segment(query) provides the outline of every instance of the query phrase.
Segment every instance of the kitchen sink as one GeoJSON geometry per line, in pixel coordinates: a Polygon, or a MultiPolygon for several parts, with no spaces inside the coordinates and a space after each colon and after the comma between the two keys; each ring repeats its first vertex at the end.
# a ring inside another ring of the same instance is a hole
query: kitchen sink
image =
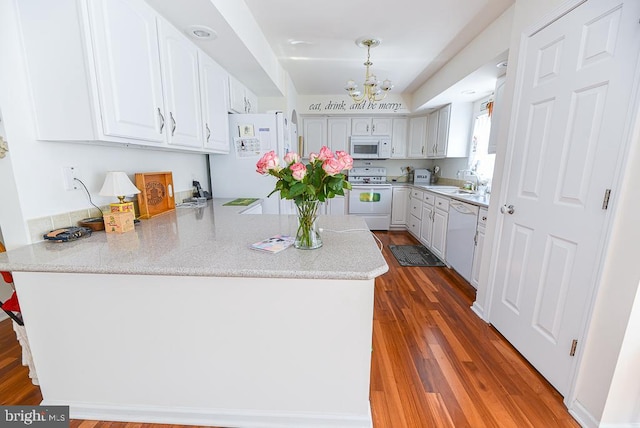
{"type": "Polygon", "coordinates": [[[489,201],[489,195],[482,195],[469,190],[463,189],[459,187],[454,186],[436,185],[420,185],[419,187],[438,193],[445,195],[449,195],[455,197],[461,200],[466,200],[488,205],[489,201]]]}
{"type": "Polygon", "coordinates": [[[475,192],[468,190],[457,188],[449,188],[445,189],[433,189],[433,190],[444,193],[458,195],[473,195],[476,193],[475,192]]]}

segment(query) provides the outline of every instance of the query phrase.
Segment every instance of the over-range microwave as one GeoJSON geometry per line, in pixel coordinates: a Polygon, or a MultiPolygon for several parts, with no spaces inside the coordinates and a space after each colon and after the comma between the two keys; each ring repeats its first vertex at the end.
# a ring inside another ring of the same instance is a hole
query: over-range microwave
{"type": "Polygon", "coordinates": [[[391,138],[387,136],[352,136],[350,139],[350,155],[355,159],[387,159],[391,157],[391,138]]]}

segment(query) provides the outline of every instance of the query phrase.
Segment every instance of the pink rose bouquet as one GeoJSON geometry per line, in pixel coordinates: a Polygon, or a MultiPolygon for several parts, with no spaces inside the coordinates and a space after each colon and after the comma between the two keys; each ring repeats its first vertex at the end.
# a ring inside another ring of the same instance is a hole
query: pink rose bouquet
{"type": "Polygon", "coordinates": [[[351,188],[343,172],[353,167],[353,159],[349,154],[343,151],[338,151],[334,154],[328,147],[323,146],[319,153],[310,153],[309,158],[309,163],[305,165],[298,154],[289,151],[283,158],[287,166],[282,167],[279,160],[274,151],[266,152],[256,164],[256,171],[263,175],[271,175],[278,178],[275,188],[269,195],[279,191],[281,199],[293,199],[296,203],[304,201],[318,201],[323,202],[338,195],[344,195],[344,190],[351,188]]]}
{"type": "Polygon", "coordinates": [[[263,175],[271,175],[278,178],[274,189],[268,196],[279,191],[282,199],[294,200],[298,213],[299,224],[294,245],[298,248],[314,249],[323,245],[315,226],[319,203],[339,195],[344,195],[344,189],[352,189],[343,172],[353,167],[353,159],[349,154],[343,151],[338,151],[334,154],[328,147],[323,146],[320,151],[309,155],[309,163],[305,165],[298,154],[289,151],[283,158],[287,166],[282,167],[274,151],[266,152],[256,165],[256,171],[263,175]]]}

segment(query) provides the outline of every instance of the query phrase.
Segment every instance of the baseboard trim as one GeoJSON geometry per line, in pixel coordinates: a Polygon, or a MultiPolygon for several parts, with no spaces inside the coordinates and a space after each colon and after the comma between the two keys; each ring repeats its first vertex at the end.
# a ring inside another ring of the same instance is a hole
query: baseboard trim
{"type": "Polygon", "coordinates": [[[259,428],[296,428],[300,427],[319,428],[325,427],[354,428],[373,428],[370,406],[366,415],[312,413],[263,411],[259,410],[242,410],[186,408],[172,408],[148,406],[135,406],[101,405],[86,403],[76,403],[58,402],[54,400],[44,400],[41,405],[70,405],[70,419],[163,424],[236,427],[259,428]]]}
{"type": "Polygon", "coordinates": [[[481,305],[480,306],[476,300],[472,305],[471,308],[471,310],[483,320],[486,321],[483,307],[481,305]]]}
{"type": "Polygon", "coordinates": [[[602,427],[596,419],[590,413],[580,402],[576,400],[568,409],[569,412],[583,428],[597,428],[602,427]]]}

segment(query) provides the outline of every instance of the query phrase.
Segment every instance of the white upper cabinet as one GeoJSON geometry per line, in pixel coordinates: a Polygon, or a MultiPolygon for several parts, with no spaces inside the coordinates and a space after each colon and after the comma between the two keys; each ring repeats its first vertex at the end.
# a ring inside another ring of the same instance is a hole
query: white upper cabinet
{"type": "Polygon", "coordinates": [[[240,82],[230,75],[229,82],[230,101],[229,110],[236,113],[258,113],[258,106],[257,97],[240,82]]]}
{"type": "Polygon", "coordinates": [[[302,157],[308,157],[311,152],[318,153],[322,146],[327,144],[327,118],[303,118],[303,146],[301,152],[302,157]]]}
{"type": "Polygon", "coordinates": [[[333,151],[341,150],[342,151],[349,152],[349,139],[351,131],[351,118],[329,118],[327,121],[327,146],[333,151]]]}
{"type": "Polygon", "coordinates": [[[438,127],[439,109],[430,113],[427,120],[426,140],[425,149],[427,158],[435,158],[436,154],[438,138],[438,127]]]}
{"type": "Polygon", "coordinates": [[[354,136],[366,136],[371,135],[371,118],[352,118],[352,125],[351,134],[354,136]]]}
{"type": "Polygon", "coordinates": [[[85,3],[72,0],[49,1],[25,0],[17,3],[29,84],[36,121],[37,138],[43,140],[133,142],[146,145],[162,145],[165,141],[162,126],[163,103],[161,74],[155,13],[144,1],[104,0],[92,0],[85,3]]]}
{"type": "Polygon", "coordinates": [[[251,113],[253,114],[258,113],[258,97],[251,91],[247,88],[245,88],[246,111],[246,113],[251,113]]]}
{"type": "Polygon", "coordinates": [[[437,131],[436,144],[434,152],[436,158],[446,157],[449,139],[449,134],[451,114],[451,104],[449,104],[439,109],[438,114],[438,122],[437,131]]]}
{"type": "Polygon", "coordinates": [[[410,158],[422,158],[426,157],[425,143],[426,139],[427,116],[420,116],[418,117],[413,117],[409,119],[409,133],[408,156],[410,158]]]}
{"type": "Polygon", "coordinates": [[[161,65],[164,88],[165,113],[164,118],[168,144],[198,148],[202,148],[204,141],[203,135],[198,64],[198,49],[184,35],[162,19],[158,18],[158,24],[160,40],[161,65]]]}
{"type": "Polygon", "coordinates": [[[394,118],[392,126],[392,149],[391,158],[407,158],[407,146],[408,124],[408,118],[394,118]]]}
{"type": "Polygon", "coordinates": [[[393,120],[390,118],[373,118],[372,121],[371,131],[371,135],[384,136],[392,136],[392,130],[393,120]]]}
{"type": "Polygon", "coordinates": [[[358,117],[352,119],[351,135],[356,136],[367,136],[371,135],[384,136],[388,136],[392,135],[392,118],[382,118],[358,117]]]}
{"type": "Polygon", "coordinates": [[[202,112],[202,122],[204,137],[204,146],[205,150],[216,153],[229,153],[229,124],[227,111],[229,102],[228,83],[228,76],[227,72],[209,57],[199,52],[198,58],[200,70],[200,81],[202,112]]]}
{"type": "Polygon", "coordinates": [[[92,1],[88,3],[93,40],[97,82],[104,135],[125,138],[134,138],[162,143],[166,138],[161,130],[164,113],[160,61],[158,54],[158,41],[155,12],[148,7],[144,3],[118,0],[92,1]]]}
{"type": "Polygon", "coordinates": [[[36,120],[37,138],[41,140],[123,143],[150,146],[166,149],[206,152],[214,150],[206,144],[207,122],[215,140],[225,138],[216,133],[222,126],[221,121],[226,119],[228,103],[225,99],[223,111],[214,110],[206,99],[209,95],[201,90],[199,51],[193,43],[161,17],[144,0],[60,0],[52,3],[39,0],[21,0],[18,4],[24,51],[36,120]],[[211,128],[212,116],[218,115],[216,127],[211,128]],[[203,106],[207,111],[203,120],[203,106]]]}
{"type": "Polygon", "coordinates": [[[450,157],[459,158],[468,156],[472,123],[473,103],[458,103],[448,104],[429,114],[426,148],[426,154],[428,158],[441,158],[450,157]]]}

